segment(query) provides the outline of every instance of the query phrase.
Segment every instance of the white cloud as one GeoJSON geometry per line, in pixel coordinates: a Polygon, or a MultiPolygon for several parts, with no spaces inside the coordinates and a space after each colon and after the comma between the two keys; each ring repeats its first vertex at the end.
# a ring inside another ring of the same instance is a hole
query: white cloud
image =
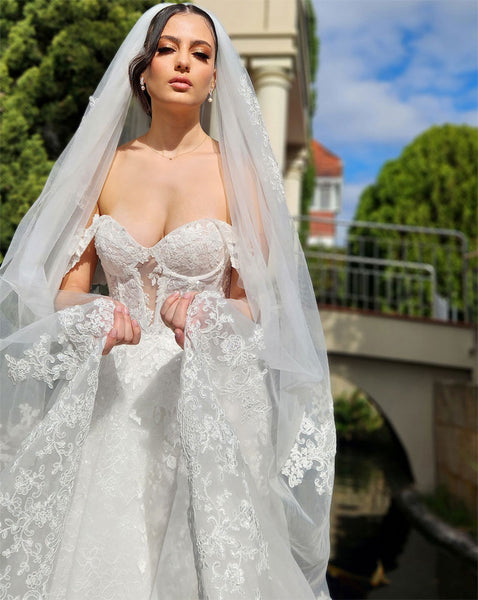
{"type": "MultiPolygon", "coordinates": [[[[394,92],[390,83],[373,80],[352,80],[343,72],[329,75],[335,77],[325,93],[323,87],[319,85],[318,110],[314,123],[314,130],[320,138],[324,136],[327,140],[355,142],[399,142],[409,139],[428,125],[423,114],[412,105],[401,101],[394,92]]],[[[328,73],[324,68],[325,79],[328,73]]]]}
{"type": "Polygon", "coordinates": [[[478,118],[473,101],[477,92],[466,88],[462,77],[477,69],[477,37],[478,11],[474,0],[455,0],[451,2],[432,0],[314,0],[318,19],[321,48],[318,88],[318,110],[314,123],[314,134],[333,149],[334,142],[348,142],[353,145],[373,143],[392,144],[405,144],[431,124],[447,122],[478,124],[478,118]]]}

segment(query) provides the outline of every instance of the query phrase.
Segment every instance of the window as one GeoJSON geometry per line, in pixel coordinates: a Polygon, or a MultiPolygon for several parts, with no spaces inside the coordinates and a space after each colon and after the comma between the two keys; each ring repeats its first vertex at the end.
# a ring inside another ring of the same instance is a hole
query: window
{"type": "Polygon", "coordinates": [[[334,212],[338,213],[341,208],[341,200],[342,178],[321,177],[316,179],[316,185],[311,210],[319,211],[334,212]]]}
{"type": "Polygon", "coordinates": [[[334,207],[334,185],[328,182],[324,182],[319,185],[320,210],[324,210],[331,211],[334,207]]]}

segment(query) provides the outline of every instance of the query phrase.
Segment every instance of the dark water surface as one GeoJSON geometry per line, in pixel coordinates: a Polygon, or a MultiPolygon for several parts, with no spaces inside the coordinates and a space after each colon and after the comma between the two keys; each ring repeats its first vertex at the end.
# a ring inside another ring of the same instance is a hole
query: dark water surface
{"type": "Polygon", "coordinates": [[[422,535],[392,501],[392,492],[406,485],[410,480],[407,464],[402,454],[393,448],[367,449],[355,446],[342,445],[339,449],[336,466],[336,480],[331,519],[331,551],[329,587],[333,599],[392,599],[407,600],[430,599],[448,599],[461,600],[478,598],[476,572],[472,565],[422,535]]]}

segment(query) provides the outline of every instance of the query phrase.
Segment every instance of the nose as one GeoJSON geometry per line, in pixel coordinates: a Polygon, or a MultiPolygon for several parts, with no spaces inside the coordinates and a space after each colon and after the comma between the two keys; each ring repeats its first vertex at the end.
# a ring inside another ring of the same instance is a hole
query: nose
{"type": "Polygon", "coordinates": [[[182,73],[187,72],[189,72],[190,68],[189,59],[186,53],[178,53],[177,58],[175,69],[180,72],[182,73]]]}

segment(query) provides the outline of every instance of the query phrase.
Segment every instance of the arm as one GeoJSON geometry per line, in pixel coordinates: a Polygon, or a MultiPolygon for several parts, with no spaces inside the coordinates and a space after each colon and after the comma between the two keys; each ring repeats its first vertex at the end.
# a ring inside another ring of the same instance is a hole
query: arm
{"type": "Polygon", "coordinates": [[[229,293],[229,300],[233,303],[235,307],[252,320],[252,316],[245,291],[242,287],[238,285],[239,275],[238,271],[231,267],[231,279],[229,293]]]}
{"type": "MultiPolygon", "coordinates": [[[[67,292],[72,292],[80,294],[88,294],[90,290],[98,259],[93,239],[84,252],[79,261],[64,277],[60,286],[60,290],[67,292]]],[[[135,319],[131,319],[128,308],[119,302],[114,301],[115,306],[113,327],[108,334],[103,351],[103,355],[108,354],[115,345],[126,344],[138,344],[140,340],[141,334],[140,326],[135,319]]],[[[98,207],[96,207],[88,222],[88,227],[91,225],[94,215],[99,213],[98,207]]],[[[63,308],[60,295],[58,308],[63,308]]]]}

